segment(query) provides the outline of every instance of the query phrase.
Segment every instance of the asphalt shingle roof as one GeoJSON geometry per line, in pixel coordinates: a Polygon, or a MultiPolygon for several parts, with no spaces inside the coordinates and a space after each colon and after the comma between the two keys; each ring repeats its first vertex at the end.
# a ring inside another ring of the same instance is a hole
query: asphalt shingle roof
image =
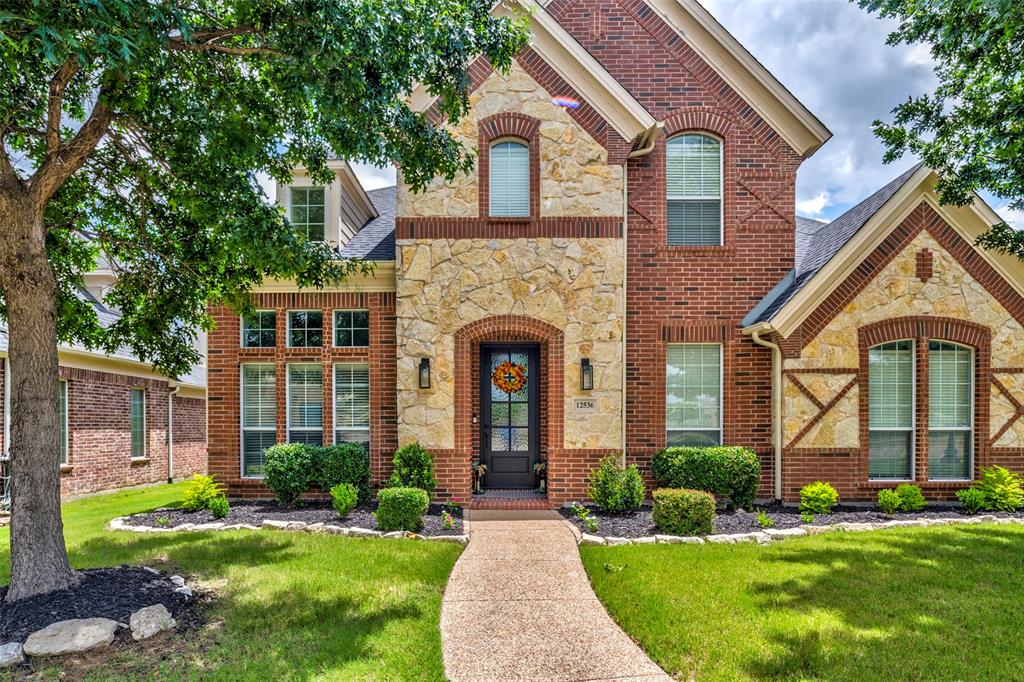
{"type": "Polygon", "coordinates": [[[378,216],[362,227],[351,240],[339,249],[341,257],[383,261],[395,259],[396,186],[391,186],[368,191],[367,195],[378,212],[378,216]]]}

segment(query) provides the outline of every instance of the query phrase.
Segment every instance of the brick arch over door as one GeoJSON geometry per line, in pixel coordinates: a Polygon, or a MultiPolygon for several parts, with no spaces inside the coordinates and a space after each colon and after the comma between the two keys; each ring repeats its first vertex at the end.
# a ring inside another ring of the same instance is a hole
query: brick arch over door
{"type": "Polygon", "coordinates": [[[476,380],[480,343],[533,342],[540,344],[541,382],[541,456],[562,449],[564,416],[564,333],[559,329],[543,321],[521,315],[499,315],[489,317],[467,324],[454,334],[455,388],[455,453],[468,456],[474,454],[477,443],[477,425],[471,421],[479,399],[476,380]]]}

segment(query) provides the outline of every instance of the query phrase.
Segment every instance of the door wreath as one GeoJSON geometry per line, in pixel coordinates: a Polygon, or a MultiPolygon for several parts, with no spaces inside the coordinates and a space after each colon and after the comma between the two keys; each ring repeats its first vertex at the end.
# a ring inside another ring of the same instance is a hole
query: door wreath
{"type": "Polygon", "coordinates": [[[492,381],[494,385],[502,391],[509,394],[515,393],[521,390],[527,383],[526,370],[522,365],[516,364],[510,361],[505,361],[496,368],[492,375],[492,381]]]}

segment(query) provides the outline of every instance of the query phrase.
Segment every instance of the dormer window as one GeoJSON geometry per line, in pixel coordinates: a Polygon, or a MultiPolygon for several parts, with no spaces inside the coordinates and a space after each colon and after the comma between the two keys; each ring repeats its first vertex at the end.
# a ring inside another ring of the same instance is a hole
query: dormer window
{"type": "Polygon", "coordinates": [[[290,191],[290,221],[299,233],[305,235],[310,241],[325,241],[325,192],[323,187],[292,187],[290,191]]]}
{"type": "Polygon", "coordinates": [[[668,139],[666,156],[668,245],[677,246],[717,246],[723,244],[722,175],[722,145],[720,140],[709,135],[697,133],[685,133],[668,139]]]}
{"type": "Polygon", "coordinates": [[[490,174],[489,183],[490,213],[491,217],[530,217],[530,184],[529,147],[525,143],[515,140],[504,139],[494,142],[490,148],[489,170],[490,174]]]}

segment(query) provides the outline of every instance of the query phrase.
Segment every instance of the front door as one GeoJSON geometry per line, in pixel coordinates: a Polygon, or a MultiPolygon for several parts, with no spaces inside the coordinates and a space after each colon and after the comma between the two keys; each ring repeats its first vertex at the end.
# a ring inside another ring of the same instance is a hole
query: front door
{"type": "Polygon", "coordinates": [[[533,467],[539,460],[539,397],[540,393],[539,348],[536,344],[497,344],[481,346],[480,382],[481,386],[481,460],[488,468],[483,484],[488,488],[532,488],[536,485],[533,467]]]}

